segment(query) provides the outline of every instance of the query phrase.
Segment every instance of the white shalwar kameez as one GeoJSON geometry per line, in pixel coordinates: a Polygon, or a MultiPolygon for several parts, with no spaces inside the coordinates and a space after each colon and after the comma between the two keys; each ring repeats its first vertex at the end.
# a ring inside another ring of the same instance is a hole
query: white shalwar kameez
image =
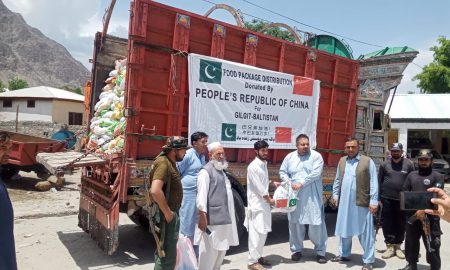
{"type": "MultiPolygon", "coordinates": [[[[209,225],[207,226],[211,234],[209,235],[205,232],[201,231],[197,226],[195,229],[194,244],[199,246],[199,270],[218,270],[221,266],[226,253],[230,246],[235,246],[239,245],[234,206],[234,204],[231,183],[224,173],[226,180],[226,184],[228,203],[228,207],[232,223],[224,225],[209,225]]],[[[198,190],[196,202],[199,211],[207,212],[208,195],[209,189],[210,179],[209,175],[205,169],[199,171],[198,180],[198,190]]]]}
{"type": "Polygon", "coordinates": [[[248,238],[248,245],[249,249],[248,262],[249,265],[256,263],[259,258],[263,257],[262,254],[263,248],[268,234],[271,230],[271,210],[270,205],[263,197],[270,194],[268,192],[270,182],[267,167],[267,162],[263,161],[256,157],[249,165],[247,171],[247,193],[248,205],[246,217],[244,224],[246,226],[249,233],[248,238]]]}
{"type": "Polygon", "coordinates": [[[283,182],[288,181],[303,184],[297,195],[298,200],[296,209],[288,214],[289,226],[289,236],[290,248],[293,253],[303,251],[303,243],[306,230],[306,225],[308,225],[308,235],[310,239],[314,244],[317,255],[325,256],[326,250],[326,242],[328,238],[327,233],[322,198],[323,190],[322,181],[323,159],[320,153],[314,150],[310,150],[309,153],[303,156],[299,155],[297,151],[292,152],[286,156],[280,168],[280,177],[283,182]]]}

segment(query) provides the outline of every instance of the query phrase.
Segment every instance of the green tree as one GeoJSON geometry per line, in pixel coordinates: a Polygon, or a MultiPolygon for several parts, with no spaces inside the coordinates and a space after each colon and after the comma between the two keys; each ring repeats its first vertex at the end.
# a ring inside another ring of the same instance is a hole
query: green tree
{"type": "MultiPolygon", "coordinates": [[[[273,27],[264,31],[264,35],[265,34],[282,39],[293,42],[295,41],[295,39],[289,31],[280,29],[279,27],[273,27]]],[[[269,23],[261,20],[253,19],[252,21],[248,22],[244,22],[244,27],[250,30],[257,32],[261,32],[262,29],[266,27],[269,23]]]]}
{"type": "Polygon", "coordinates": [[[434,52],[434,58],[433,62],[429,64],[424,67],[422,72],[416,75],[412,80],[419,80],[418,86],[423,93],[450,93],[450,39],[445,39],[447,38],[441,36],[437,40],[439,44],[438,46],[433,46],[430,50],[434,52]]]}
{"type": "Polygon", "coordinates": [[[25,88],[29,87],[28,83],[24,80],[19,78],[20,77],[14,77],[13,79],[9,80],[8,85],[8,89],[11,90],[16,90],[25,88]]]}
{"type": "Polygon", "coordinates": [[[6,88],[6,86],[0,79],[0,93],[3,92],[4,92],[4,88],[6,88]]]}

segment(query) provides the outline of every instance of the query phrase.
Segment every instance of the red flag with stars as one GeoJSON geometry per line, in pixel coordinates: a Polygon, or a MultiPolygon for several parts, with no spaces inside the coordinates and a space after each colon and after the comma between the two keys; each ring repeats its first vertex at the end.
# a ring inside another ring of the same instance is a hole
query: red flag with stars
{"type": "Polygon", "coordinates": [[[294,76],[294,81],[293,94],[308,96],[312,96],[313,92],[314,80],[309,78],[298,76],[294,76]]]}
{"type": "Polygon", "coordinates": [[[286,127],[276,127],[275,132],[275,142],[278,143],[291,143],[292,133],[292,128],[286,127]]]}

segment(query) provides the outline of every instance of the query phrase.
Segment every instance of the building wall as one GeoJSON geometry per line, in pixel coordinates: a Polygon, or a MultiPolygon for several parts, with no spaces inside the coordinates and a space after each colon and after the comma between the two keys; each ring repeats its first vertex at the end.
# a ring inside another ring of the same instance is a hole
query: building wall
{"type": "MultiPolygon", "coordinates": [[[[45,138],[51,138],[53,134],[61,129],[62,124],[58,124],[46,121],[35,121],[19,121],[17,124],[15,121],[1,122],[0,125],[0,130],[3,130],[12,132],[16,132],[29,135],[45,138]]],[[[75,149],[77,150],[81,149],[82,138],[86,130],[86,126],[72,125],[68,126],[68,130],[72,132],[77,135],[77,143],[75,149]]]]}
{"type": "Polygon", "coordinates": [[[15,121],[16,117],[16,113],[17,105],[19,105],[19,121],[33,121],[35,120],[52,122],[52,100],[40,99],[16,99],[12,100],[12,107],[3,107],[3,98],[0,102],[0,121],[15,121]],[[35,100],[35,107],[29,108],[27,106],[27,100],[35,100]]]}
{"type": "MultiPolygon", "coordinates": [[[[54,100],[53,103],[53,112],[52,110],[53,121],[57,123],[62,123],[69,124],[69,112],[79,113],[84,114],[84,104],[81,102],[72,101],[54,100]]],[[[84,118],[83,116],[82,119],[84,118]]]]}
{"type": "Polygon", "coordinates": [[[408,142],[408,130],[432,130],[430,139],[433,143],[435,148],[439,151],[441,150],[442,137],[444,133],[443,130],[450,130],[450,123],[400,123],[396,122],[391,124],[391,129],[398,129],[398,141],[403,144],[404,150],[408,149],[407,140],[408,142]]]}

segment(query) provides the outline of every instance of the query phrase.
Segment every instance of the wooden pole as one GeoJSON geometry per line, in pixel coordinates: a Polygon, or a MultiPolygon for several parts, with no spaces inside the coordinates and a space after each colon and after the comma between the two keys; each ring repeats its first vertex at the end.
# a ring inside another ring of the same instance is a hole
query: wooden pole
{"type": "Polygon", "coordinates": [[[18,103],[16,109],[16,113],[15,128],[15,132],[18,132],[18,121],[19,109],[19,105],[18,103]]]}

